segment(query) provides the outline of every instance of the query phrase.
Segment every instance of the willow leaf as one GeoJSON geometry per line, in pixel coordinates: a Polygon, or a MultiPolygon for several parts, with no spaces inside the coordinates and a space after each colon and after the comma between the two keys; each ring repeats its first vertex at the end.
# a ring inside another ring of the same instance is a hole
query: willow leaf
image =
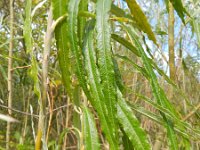
{"type": "Polygon", "coordinates": [[[117,105],[117,117],[119,122],[122,126],[124,131],[129,138],[129,139],[133,145],[134,148],[138,150],[149,150],[151,149],[146,134],[142,128],[141,129],[140,124],[136,117],[134,115],[129,106],[127,105],[120,92],[118,92],[118,97],[119,99],[117,105]]]}
{"type": "Polygon", "coordinates": [[[0,120],[6,121],[9,122],[18,122],[18,123],[20,122],[16,119],[10,116],[2,114],[0,114],[0,120]]]}
{"type": "Polygon", "coordinates": [[[26,46],[26,50],[29,55],[31,53],[32,55],[32,30],[31,25],[32,21],[31,12],[32,4],[32,0],[26,0],[26,6],[25,11],[26,17],[25,19],[23,32],[24,34],[24,38],[26,46]]]}
{"type": "Polygon", "coordinates": [[[39,77],[38,79],[39,68],[36,58],[33,56],[32,55],[31,62],[31,70],[30,68],[29,74],[33,80],[34,84],[34,92],[38,97],[39,100],[41,96],[40,88],[39,77]]]}
{"type": "MultiPolygon", "coordinates": [[[[141,56],[136,47],[128,41],[122,37],[120,37],[120,36],[116,34],[113,34],[111,35],[112,39],[113,39],[124,46],[134,54],[139,57],[141,57],[141,56]]],[[[156,69],[156,70],[160,75],[164,77],[164,78],[167,82],[175,87],[177,86],[173,83],[173,81],[163,72],[164,71],[160,69],[155,62],[150,59],[149,60],[149,61],[153,68],[156,69]]]]}
{"type": "Polygon", "coordinates": [[[115,73],[116,82],[117,86],[122,93],[126,92],[125,91],[125,88],[123,82],[122,75],[121,75],[119,67],[116,59],[113,58],[114,69],[115,73]]]}
{"type": "Polygon", "coordinates": [[[125,56],[115,55],[118,57],[122,59],[127,62],[131,63],[133,67],[141,73],[144,77],[148,78],[148,75],[145,69],[142,67],[138,65],[127,57],[125,56]]]}
{"type": "MultiPolygon", "coordinates": [[[[139,113],[147,117],[153,121],[154,121],[159,124],[162,125],[166,124],[165,123],[165,122],[160,115],[154,113],[149,111],[142,107],[138,106],[136,106],[136,105],[129,102],[128,101],[129,106],[134,110],[139,113]]],[[[199,139],[200,137],[199,130],[198,130],[191,128],[189,124],[187,126],[187,130],[182,128],[182,125],[181,127],[176,125],[174,126],[174,130],[186,139],[188,140],[193,139],[199,139]]]]}
{"type": "MultiPolygon", "coordinates": [[[[78,34],[79,40],[79,44],[82,48],[83,37],[84,29],[86,22],[86,18],[82,17],[83,16],[78,15],[78,34]]],[[[79,12],[84,12],[82,11],[86,12],[85,11],[87,12],[88,8],[88,0],[81,0],[79,6],[79,12]]]]}
{"type": "MultiPolygon", "coordinates": [[[[70,73],[70,60],[69,43],[69,39],[67,35],[68,33],[67,26],[67,22],[65,18],[64,20],[57,25],[55,29],[56,46],[57,46],[58,51],[58,55],[59,63],[62,75],[62,78],[67,91],[70,96],[71,94],[71,89],[70,84],[71,86],[70,73]]],[[[54,20],[56,20],[60,17],[67,13],[67,9],[66,9],[68,2],[68,0],[52,0],[53,12],[53,16],[54,20]]]]}
{"type": "Polygon", "coordinates": [[[136,56],[140,57],[140,56],[139,52],[138,52],[136,47],[134,46],[129,42],[125,39],[116,34],[112,34],[111,37],[116,41],[124,46],[133,52],[136,56]]]}
{"type": "Polygon", "coordinates": [[[85,93],[89,100],[90,98],[91,100],[90,95],[87,87],[85,75],[85,71],[83,65],[83,57],[82,53],[80,49],[79,40],[77,32],[78,20],[78,16],[79,6],[80,0],[70,0],[69,2],[68,11],[69,15],[68,20],[68,33],[70,44],[71,49],[73,54],[75,58],[76,73],[80,84],[83,89],[85,93]]]}
{"type": "Polygon", "coordinates": [[[181,19],[184,24],[185,24],[185,22],[184,18],[185,14],[189,15],[185,8],[184,7],[181,0],[169,0],[172,4],[177,13],[181,19]]]}
{"type": "Polygon", "coordinates": [[[99,116],[103,132],[105,133],[106,138],[109,142],[111,148],[116,149],[118,149],[116,143],[117,143],[116,139],[113,135],[112,130],[109,130],[112,128],[112,124],[110,124],[110,118],[109,114],[105,113],[107,112],[104,95],[102,91],[102,88],[100,83],[101,81],[100,74],[97,66],[96,53],[95,54],[93,43],[94,45],[94,37],[93,32],[95,23],[94,20],[92,20],[88,22],[85,30],[84,41],[84,45],[83,49],[85,61],[85,66],[88,78],[88,83],[90,88],[90,92],[92,97],[90,100],[92,104],[96,110],[98,115],[99,116]]]}
{"type": "Polygon", "coordinates": [[[26,17],[25,19],[23,31],[25,43],[27,54],[29,54],[31,58],[31,69],[29,70],[29,74],[33,80],[34,84],[34,93],[38,96],[39,100],[41,95],[40,89],[38,75],[38,69],[39,69],[37,61],[33,53],[32,32],[32,26],[31,28],[32,20],[31,14],[32,4],[32,0],[26,0],[26,6],[25,11],[26,17]]]}
{"type": "Polygon", "coordinates": [[[133,147],[131,142],[126,134],[123,129],[121,129],[123,134],[122,138],[123,144],[124,149],[127,150],[132,150],[132,146],[133,147]]]}
{"type": "MultiPolygon", "coordinates": [[[[113,137],[117,138],[117,126],[116,122],[115,115],[117,111],[116,104],[116,86],[114,70],[114,66],[112,61],[111,42],[110,24],[109,21],[109,13],[111,9],[112,0],[97,0],[96,7],[96,20],[97,40],[97,48],[98,60],[99,70],[101,78],[101,84],[104,95],[104,104],[105,102],[107,108],[106,115],[107,116],[109,115],[110,126],[113,126],[110,129],[113,137]]],[[[112,150],[115,147],[111,147],[112,150]]]]}
{"type": "Polygon", "coordinates": [[[88,109],[89,108],[85,107],[83,109],[83,122],[82,120],[83,132],[84,148],[87,150],[98,150],[100,149],[100,145],[98,137],[98,135],[96,127],[94,118],[92,114],[88,109]]]}
{"type": "MultiPolygon", "coordinates": [[[[112,14],[113,14],[118,17],[123,17],[128,19],[132,19],[132,18],[129,14],[125,14],[127,13],[122,9],[113,4],[111,6],[111,10],[110,10],[112,14]]],[[[96,0],[91,0],[95,3],[98,1],[96,0]]]]}
{"type": "Polygon", "coordinates": [[[70,132],[70,129],[69,128],[65,128],[61,133],[58,140],[58,144],[56,148],[56,150],[62,149],[61,148],[64,136],[69,132],[70,132]]]}
{"type": "Polygon", "coordinates": [[[157,42],[154,34],[152,30],[151,31],[151,27],[145,15],[141,9],[140,7],[135,0],[126,0],[126,1],[131,12],[132,16],[136,22],[143,32],[145,32],[148,36],[150,40],[152,40],[157,46],[157,42]]]}
{"type": "MultiPolygon", "coordinates": [[[[138,40],[138,38],[132,31],[130,27],[124,26],[124,27],[134,42],[139,51],[141,55],[142,61],[143,59],[144,66],[148,74],[153,94],[156,99],[158,104],[162,106],[171,112],[175,116],[178,118],[180,117],[171,104],[168,100],[163,90],[159,85],[157,78],[150,63],[149,59],[146,54],[138,40]]],[[[173,150],[177,150],[178,148],[178,144],[173,125],[172,121],[171,121],[166,117],[164,113],[160,112],[161,116],[162,114],[163,119],[165,122],[165,126],[168,132],[167,133],[169,141],[170,148],[173,150]]]]}

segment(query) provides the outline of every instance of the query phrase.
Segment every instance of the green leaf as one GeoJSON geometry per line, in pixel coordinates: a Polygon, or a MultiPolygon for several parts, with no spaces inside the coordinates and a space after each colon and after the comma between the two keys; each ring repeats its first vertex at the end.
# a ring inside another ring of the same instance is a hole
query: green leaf
{"type": "Polygon", "coordinates": [[[97,64],[96,54],[94,48],[94,28],[95,22],[96,21],[92,20],[88,22],[85,30],[83,51],[84,53],[85,66],[87,74],[88,80],[88,84],[90,88],[91,97],[93,98],[89,99],[93,106],[96,110],[100,120],[102,129],[105,134],[106,138],[109,142],[111,148],[115,149],[119,149],[116,147],[119,146],[115,143],[117,143],[116,139],[113,134],[111,128],[113,128],[112,124],[110,122],[110,117],[108,113],[107,114],[108,111],[106,106],[104,94],[103,94],[102,90],[100,74],[98,69],[97,64]]]}
{"type": "Polygon", "coordinates": [[[134,46],[129,42],[125,39],[116,34],[112,34],[111,37],[116,41],[124,46],[133,52],[136,56],[140,57],[140,55],[136,47],[134,46]]]}
{"type": "Polygon", "coordinates": [[[69,132],[70,132],[70,129],[69,128],[65,128],[61,133],[59,137],[57,148],[59,150],[61,148],[64,136],[69,132]]]}
{"type": "MultiPolygon", "coordinates": [[[[117,99],[116,98],[116,83],[115,78],[114,67],[112,59],[111,44],[111,35],[109,19],[109,13],[111,9],[112,0],[97,0],[96,7],[96,18],[97,42],[97,54],[99,70],[101,78],[101,83],[102,89],[104,96],[104,100],[103,100],[106,106],[107,110],[108,111],[104,112],[109,118],[111,128],[110,129],[113,137],[117,138],[118,137],[117,132],[117,126],[116,122],[115,115],[117,111],[116,104],[117,99]]],[[[110,149],[116,149],[116,144],[112,144],[110,149]]],[[[113,142],[111,141],[110,141],[108,142],[113,142]]]]}
{"type": "MultiPolygon", "coordinates": [[[[126,26],[123,26],[134,42],[139,51],[141,55],[142,61],[143,59],[144,66],[146,70],[149,77],[148,79],[149,79],[154,97],[156,98],[158,104],[162,106],[168,110],[175,116],[178,118],[180,117],[171,104],[168,100],[163,90],[159,85],[157,78],[153,70],[153,68],[147,56],[140,43],[139,42],[138,38],[133,32],[130,27],[126,26]]],[[[169,142],[170,148],[173,150],[177,150],[178,148],[178,144],[174,129],[173,124],[165,115],[164,113],[160,112],[161,116],[162,116],[164,121],[165,121],[165,126],[168,132],[167,131],[169,142]]]]}
{"type": "Polygon", "coordinates": [[[157,42],[155,36],[147,19],[145,15],[141,9],[140,7],[135,0],[126,0],[126,1],[131,12],[133,18],[136,22],[142,31],[146,33],[148,36],[150,40],[152,40],[157,46],[157,42]]]}
{"type": "Polygon", "coordinates": [[[27,52],[27,54],[29,54],[31,58],[31,67],[29,71],[29,74],[33,80],[34,84],[34,93],[38,96],[39,100],[41,96],[39,81],[38,77],[39,67],[36,59],[33,52],[32,35],[32,26],[31,28],[32,21],[31,12],[32,4],[32,0],[26,0],[26,4],[25,13],[26,15],[24,25],[23,31],[25,43],[26,48],[27,52]]]}
{"type": "MultiPolygon", "coordinates": [[[[129,50],[136,55],[136,56],[141,57],[141,56],[138,51],[136,47],[134,46],[129,42],[125,39],[119,36],[120,35],[112,34],[112,38],[127,48],[129,49],[127,50],[129,50]]],[[[170,78],[159,68],[155,62],[148,58],[150,63],[155,70],[156,68],[156,70],[160,75],[164,77],[164,78],[167,82],[175,87],[176,86],[170,78]]],[[[124,59],[123,57],[122,59],[124,59]]]]}
{"type": "Polygon", "coordinates": [[[33,55],[32,57],[31,64],[31,69],[29,70],[29,74],[32,79],[33,79],[34,85],[34,92],[38,97],[39,100],[41,96],[41,94],[40,85],[38,76],[39,72],[39,67],[36,59],[33,55]]]}
{"type": "Polygon", "coordinates": [[[117,105],[117,117],[119,122],[122,126],[124,131],[129,138],[129,139],[133,145],[134,148],[138,150],[151,150],[150,145],[148,141],[148,139],[145,132],[144,131],[140,126],[140,124],[136,117],[134,115],[130,108],[126,103],[122,96],[122,95],[119,90],[118,93],[118,97],[119,99],[117,105]]]}
{"type": "Polygon", "coordinates": [[[119,67],[117,62],[116,59],[113,58],[114,69],[115,73],[116,82],[117,86],[122,93],[126,92],[125,91],[125,88],[123,84],[123,82],[122,75],[121,75],[119,67]]]}
{"type": "MultiPolygon", "coordinates": [[[[129,103],[129,105],[130,105],[132,109],[141,114],[147,117],[153,121],[154,121],[159,124],[162,125],[166,124],[165,123],[162,118],[162,117],[156,114],[149,111],[144,108],[137,106],[133,105],[129,103]]],[[[188,139],[190,138],[194,138],[195,139],[192,134],[189,135],[186,130],[181,130],[177,127],[175,125],[174,130],[182,136],[188,139]]]]}
{"type": "Polygon", "coordinates": [[[138,65],[127,57],[125,56],[115,55],[118,57],[129,63],[137,70],[144,76],[147,78],[148,78],[148,75],[145,69],[145,68],[142,67],[138,65]]]}
{"type": "Polygon", "coordinates": [[[32,46],[33,48],[32,43],[32,29],[31,24],[32,20],[31,16],[32,0],[26,0],[26,5],[25,12],[26,16],[25,19],[23,32],[24,36],[24,38],[26,46],[27,53],[32,54],[32,46]]]}
{"type": "MultiPolygon", "coordinates": [[[[84,29],[86,22],[86,18],[83,17],[79,15],[78,18],[78,30],[79,44],[81,47],[82,48],[83,39],[84,29]]],[[[79,6],[79,12],[84,12],[82,11],[86,12],[85,11],[87,12],[88,8],[88,0],[81,0],[79,6]]]]}
{"type": "MultiPolygon", "coordinates": [[[[71,82],[70,78],[71,68],[70,56],[69,45],[69,39],[67,35],[68,34],[67,23],[66,19],[65,19],[57,25],[55,29],[55,34],[56,44],[58,51],[58,55],[59,63],[61,71],[63,81],[66,89],[70,97],[71,93],[71,82]]],[[[53,13],[53,17],[55,21],[56,20],[67,13],[67,8],[68,0],[52,0],[53,13]]]]}
{"type": "Polygon", "coordinates": [[[185,21],[184,16],[187,14],[189,16],[188,12],[186,10],[183,5],[181,0],[167,0],[171,2],[178,15],[181,19],[184,24],[185,24],[185,21]]]}
{"type": "Polygon", "coordinates": [[[69,17],[68,18],[68,33],[70,44],[71,50],[75,58],[74,62],[75,64],[76,72],[79,82],[85,93],[89,100],[90,98],[91,100],[90,95],[86,84],[85,71],[83,65],[83,57],[82,53],[80,49],[79,40],[77,32],[78,24],[78,16],[79,6],[80,0],[70,0],[68,8],[69,17]]]}
{"type": "MultiPolygon", "coordinates": [[[[118,35],[114,34],[113,33],[111,37],[114,39],[114,40],[118,42],[124,46],[134,54],[139,57],[141,57],[141,56],[136,47],[128,41],[127,40],[123,38],[118,35]]],[[[162,71],[164,70],[161,70],[153,60],[149,59],[149,61],[152,66],[153,67],[154,67],[159,74],[164,77],[164,78],[167,82],[175,87],[177,86],[173,83],[173,81],[162,71]]]]}
{"type": "Polygon", "coordinates": [[[100,145],[98,137],[98,135],[96,127],[94,118],[92,114],[87,107],[84,107],[83,110],[83,119],[82,123],[83,135],[84,145],[84,149],[89,150],[98,150],[100,149],[100,145]]]}
{"type": "Polygon", "coordinates": [[[125,133],[123,129],[121,129],[121,130],[123,134],[122,138],[124,150],[132,150],[133,148],[131,147],[133,147],[131,142],[128,137],[125,133]]]}

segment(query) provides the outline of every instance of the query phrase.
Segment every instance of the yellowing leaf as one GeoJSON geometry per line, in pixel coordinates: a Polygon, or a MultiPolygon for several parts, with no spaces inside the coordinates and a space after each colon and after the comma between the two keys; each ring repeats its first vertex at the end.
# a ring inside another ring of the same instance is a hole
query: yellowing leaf
{"type": "Polygon", "coordinates": [[[156,41],[155,35],[154,34],[152,30],[151,31],[151,27],[145,15],[141,9],[140,7],[135,0],[126,0],[126,1],[131,12],[133,18],[136,22],[138,26],[139,26],[141,30],[147,34],[149,39],[153,41],[156,45],[158,45],[156,41]]]}

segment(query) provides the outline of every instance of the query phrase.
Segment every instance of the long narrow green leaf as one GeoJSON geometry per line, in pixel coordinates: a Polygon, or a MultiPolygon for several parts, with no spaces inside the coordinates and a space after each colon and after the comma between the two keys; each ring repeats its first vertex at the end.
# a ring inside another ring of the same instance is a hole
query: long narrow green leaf
{"type": "Polygon", "coordinates": [[[119,121],[120,124],[122,125],[123,129],[128,137],[129,137],[129,139],[132,143],[134,148],[138,150],[149,150],[151,149],[146,135],[144,131],[140,126],[140,124],[136,117],[134,115],[129,106],[127,105],[120,92],[118,92],[118,97],[119,99],[117,105],[117,117],[119,121]]]}
{"type": "Polygon", "coordinates": [[[38,75],[38,68],[39,70],[38,64],[33,52],[32,35],[32,26],[31,28],[32,21],[31,12],[32,4],[32,0],[26,0],[26,6],[25,11],[26,17],[25,19],[23,31],[24,37],[26,48],[27,54],[29,54],[31,58],[31,67],[29,71],[29,74],[33,80],[34,84],[34,91],[35,93],[38,97],[40,100],[41,92],[40,94],[40,89],[38,75]]]}
{"type": "Polygon", "coordinates": [[[184,18],[185,14],[189,15],[185,8],[184,7],[181,0],[167,0],[171,2],[174,8],[181,19],[184,24],[185,24],[185,22],[184,18]]]}
{"type": "MultiPolygon", "coordinates": [[[[126,13],[123,9],[120,8],[113,4],[112,3],[110,12],[116,16],[119,17],[121,17],[129,19],[133,19],[131,15],[127,14],[126,13]]],[[[96,0],[91,0],[96,3],[98,1],[96,0]]]]}
{"type": "Polygon", "coordinates": [[[124,149],[127,150],[132,150],[133,148],[131,147],[133,147],[131,142],[128,137],[125,133],[123,129],[121,129],[121,130],[123,134],[122,138],[123,144],[124,149]]]}
{"type": "MultiPolygon", "coordinates": [[[[107,109],[106,113],[105,111],[106,116],[109,116],[110,126],[113,128],[110,128],[113,137],[117,138],[117,126],[116,122],[115,115],[117,111],[116,104],[117,99],[116,98],[116,86],[114,70],[114,66],[112,61],[111,42],[111,38],[109,18],[109,13],[111,9],[112,0],[97,0],[96,7],[96,20],[97,40],[97,54],[99,70],[101,78],[101,84],[105,99],[103,100],[106,105],[107,109]]],[[[115,147],[111,147],[112,150],[115,147]]]]}
{"type": "Polygon", "coordinates": [[[98,137],[98,135],[96,127],[94,118],[90,111],[86,108],[88,107],[84,107],[83,110],[83,120],[82,122],[83,132],[84,148],[87,150],[98,150],[100,149],[100,145],[98,137]]]}
{"type": "Polygon", "coordinates": [[[84,37],[85,37],[84,45],[83,50],[85,59],[85,66],[88,78],[88,83],[90,88],[90,92],[92,97],[90,100],[92,104],[96,110],[100,119],[102,129],[105,134],[106,138],[109,142],[111,148],[114,149],[118,149],[117,146],[117,140],[113,135],[112,130],[109,130],[112,128],[112,124],[110,124],[110,118],[109,114],[106,113],[107,111],[104,95],[102,91],[102,88],[100,83],[101,81],[100,74],[97,65],[96,54],[94,48],[94,37],[93,33],[94,27],[94,20],[90,20],[92,21],[89,21],[86,28],[84,37]]]}
{"type": "Polygon", "coordinates": [[[138,53],[136,46],[135,48],[130,42],[129,42],[123,38],[116,34],[112,34],[111,37],[116,41],[120,43],[127,48],[133,52],[136,56],[140,57],[139,51],[138,53]]]}
{"type": "MultiPolygon", "coordinates": [[[[116,34],[112,34],[112,35],[111,37],[116,41],[124,46],[129,50],[136,55],[136,56],[141,57],[141,56],[136,47],[128,41],[125,39],[116,34]]],[[[164,77],[164,78],[167,82],[175,87],[177,86],[173,83],[173,81],[163,72],[164,71],[160,69],[155,62],[150,59],[149,60],[149,61],[152,66],[160,75],[164,77]]]]}
{"type": "Polygon", "coordinates": [[[80,84],[83,89],[85,93],[89,100],[90,99],[91,99],[87,86],[86,82],[85,73],[83,65],[83,57],[82,53],[80,49],[79,40],[77,32],[78,18],[78,13],[80,0],[70,0],[69,2],[68,11],[69,15],[68,20],[68,33],[70,44],[71,49],[73,54],[75,58],[76,73],[80,84]]]}
{"type": "Polygon", "coordinates": [[[131,63],[136,70],[138,70],[141,74],[147,78],[148,78],[148,75],[145,69],[142,67],[138,65],[127,57],[125,56],[115,55],[118,57],[129,63],[131,63]]]}
{"type": "Polygon", "coordinates": [[[156,45],[157,43],[157,42],[154,34],[152,30],[151,31],[151,27],[150,24],[149,24],[147,19],[145,15],[141,9],[140,7],[135,0],[126,0],[127,3],[133,17],[136,22],[142,31],[146,33],[148,35],[149,39],[153,41],[156,45]]]}
{"type": "MultiPolygon", "coordinates": [[[[71,94],[71,89],[70,84],[71,86],[70,73],[70,66],[71,68],[69,45],[69,39],[67,35],[68,33],[67,26],[67,22],[65,18],[64,20],[57,25],[55,29],[56,46],[57,46],[58,51],[58,55],[59,63],[61,71],[63,81],[67,91],[70,96],[71,94]]],[[[67,8],[68,0],[52,0],[53,13],[53,17],[55,21],[56,20],[67,13],[67,8]]]]}
{"type": "MultiPolygon", "coordinates": [[[[154,121],[159,124],[162,125],[166,124],[165,123],[162,118],[162,117],[156,114],[149,111],[144,108],[137,106],[134,105],[129,103],[130,107],[137,112],[147,117],[153,121],[154,121]]],[[[175,126],[174,129],[174,130],[182,136],[187,139],[197,139],[199,138],[199,134],[196,138],[196,133],[198,132],[191,131],[194,133],[188,133],[188,131],[184,129],[185,130],[181,129],[180,128],[179,126],[175,126]]]]}
{"type": "MultiPolygon", "coordinates": [[[[78,18],[78,30],[79,44],[81,47],[82,48],[83,39],[84,29],[86,22],[86,18],[83,17],[79,15],[78,18]]],[[[79,6],[79,12],[81,12],[86,11],[87,13],[88,7],[88,0],[81,0],[79,6]]]]}
{"type": "MultiPolygon", "coordinates": [[[[179,116],[178,114],[172,106],[170,102],[168,100],[162,88],[160,87],[155,74],[147,56],[139,42],[136,36],[132,31],[130,27],[126,26],[123,26],[134,42],[140,53],[144,64],[144,66],[148,74],[150,82],[154,97],[156,98],[158,104],[164,107],[170,111],[172,113],[179,118],[179,116]]],[[[169,142],[170,148],[173,150],[177,150],[178,148],[178,144],[176,136],[174,130],[173,123],[161,112],[162,117],[166,124],[165,125],[166,128],[168,132],[167,131],[169,142]]]]}
{"type": "Polygon", "coordinates": [[[116,82],[117,86],[122,93],[126,92],[125,91],[125,88],[123,82],[122,75],[121,75],[119,67],[117,62],[116,59],[113,58],[114,69],[115,73],[116,82]]]}
{"type": "Polygon", "coordinates": [[[32,0],[26,0],[26,6],[25,11],[26,17],[25,19],[23,32],[24,34],[24,38],[26,46],[26,50],[29,55],[31,53],[32,55],[32,30],[31,26],[32,20],[31,16],[32,0]]]}

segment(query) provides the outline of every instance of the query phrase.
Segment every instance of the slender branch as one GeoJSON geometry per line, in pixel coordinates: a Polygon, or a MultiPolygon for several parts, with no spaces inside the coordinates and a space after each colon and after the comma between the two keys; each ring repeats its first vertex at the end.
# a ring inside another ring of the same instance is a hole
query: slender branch
{"type": "Polygon", "coordinates": [[[10,110],[11,110],[24,115],[32,116],[38,119],[39,116],[38,115],[25,112],[12,108],[7,106],[3,105],[0,104],[0,107],[10,110]]]}
{"type": "Polygon", "coordinates": [[[174,13],[174,9],[172,4],[171,3],[170,1],[169,4],[169,8],[168,23],[168,44],[169,48],[168,46],[169,52],[169,65],[170,73],[170,77],[174,82],[175,80],[175,60],[174,45],[174,20],[175,22],[174,13]]]}
{"type": "Polygon", "coordinates": [[[17,69],[19,69],[30,68],[32,66],[30,65],[26,66],[19,66],[11,69],[11,71],[13,71],[17,69]]]}
{"type": "Polygon", "coordinates": [[[183,121],[185,121],[190,118],[193,114],[197,112],[198,109],[200,109],[200,103],[196,106],[198,107],[196,107],[189,113],[183,118],[183,121]]]}
{"type": "MultiPolygon", "coordinates": [[[[12,67],[12,58],[13,54],[14,40],[14,25],[13,27],[14,19],[14,0],[10,0],[10,39],[9,50],[8,67],[8,82],[7,80],[8,86],[8,107],[12,108],[12,69],[11,71],[12,67]]],[[[10,122],[7,123],[6,140],[6,150],[9,150],[10,134],[11,126],[10,122]]],[[[9,116],[10,115],[12,114],[12,110],[9,109],[8,112],[9,116]]]]}
{"type": "MultiPolygon", "coordinates": [[[[8,107],[9,106],[1,105],[0,103],[0,107],[11,110],[18,113],[29,116],[32,116],[38,119],[39,117],[40,116],[35,114],[29,113],[22,111],[12,108],[8,107]]],[[[46,115],[50,115],[49,114],[64,108],[71,106],[73,104],[68,104],[70,105],[64,105],[59,107],[52,110],[52,112],[47,112],[46,115]]]]}
{"type": "MultiPolygon", "coordinates": [[[[59,110],[63,108],[69,107],[69,106],[73,104],[68,104],[70,105],[64,105],[54,109],[53,108],[52,113],[59,110]]],[[[49,115],[51,112],[47,112],[46,115],[49,115]]]]}

